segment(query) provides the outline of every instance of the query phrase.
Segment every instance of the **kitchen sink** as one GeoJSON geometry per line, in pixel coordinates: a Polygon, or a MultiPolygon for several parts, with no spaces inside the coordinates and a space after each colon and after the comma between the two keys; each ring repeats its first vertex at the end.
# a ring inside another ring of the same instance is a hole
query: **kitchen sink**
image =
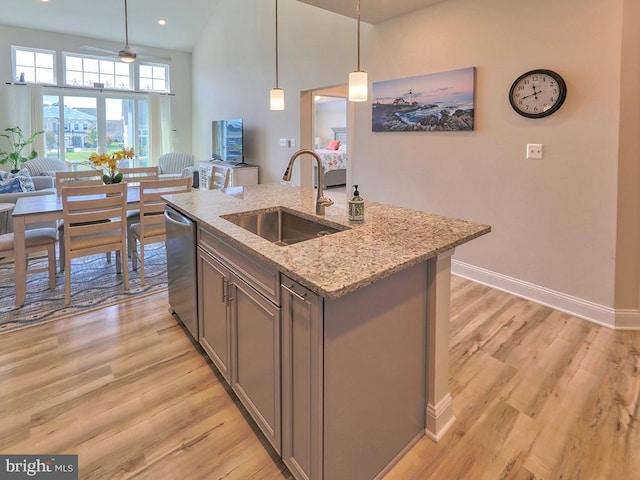
{"type": "Polygon", "coordinates": [[[263,238],[281,246],[285,246],[328,235],[349,229],[348,227],[333,223],[323,222],[303,216],[295,211],[280,207],[275,210],[263,210],[242,212],[220,216],[223,218],[263,238]]]}

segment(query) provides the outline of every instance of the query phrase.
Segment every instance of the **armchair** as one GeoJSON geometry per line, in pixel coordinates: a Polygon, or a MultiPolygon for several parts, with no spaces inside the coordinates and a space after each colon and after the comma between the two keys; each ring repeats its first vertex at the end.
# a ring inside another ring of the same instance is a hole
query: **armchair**
{"type": "Polygon", "coordinates": [[[195,158],[194,155],[188,153],[173,152],[169,153],[163,154],[158,157],[159,179],[179,178],[192,177],[193,175],[194,163],[195,158]]]}

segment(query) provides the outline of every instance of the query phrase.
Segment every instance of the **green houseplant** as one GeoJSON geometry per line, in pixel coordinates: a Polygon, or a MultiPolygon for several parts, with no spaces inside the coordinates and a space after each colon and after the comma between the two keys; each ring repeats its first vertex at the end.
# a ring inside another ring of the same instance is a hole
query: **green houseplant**
{"type": "Polygon", "coordinates": [[[37,136],[44,133],[44,131],[38,131],[32,134],[30,137],[26,138],[22,130],[19,126],[14,127],[9,127],[4,129],[5,134],[0,134],[0,138],[5,138],[10,147],[6,150],[0,149],[0,164],[11,163],[12,171],[17,171],[22,163],[37,157],[37,152],[32,148],[29,155],[24,156],[23,150],[31,145],[37,136]]]}

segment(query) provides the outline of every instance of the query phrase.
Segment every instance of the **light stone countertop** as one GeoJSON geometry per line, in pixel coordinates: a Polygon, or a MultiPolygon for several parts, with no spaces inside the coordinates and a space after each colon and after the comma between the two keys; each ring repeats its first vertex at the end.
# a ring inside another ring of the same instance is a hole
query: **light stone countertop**
{"type": "Polygon", "coordinates": [[[223,215],[282,206],[301,212],[315,219],[323,219],[315,215],[316,189],[277,184],[260,184],[253,186],[232,188],[224,190],[194,190],[190,193],[163,196],[168,203],[194,220],[216,232],[230,244],[266,263],[275,266],[282,272],[316,293],[327,298],[338,298],[401,270],[426,260],[487,233],[491,230],[489,226],[365,200],[365,222],[349,222],[346,196],[340,193],[324,192],[336,202],[326,209],[324,220],[350,227],[348,230],[286,246],[279,246],[219,217],[223,215]]]}

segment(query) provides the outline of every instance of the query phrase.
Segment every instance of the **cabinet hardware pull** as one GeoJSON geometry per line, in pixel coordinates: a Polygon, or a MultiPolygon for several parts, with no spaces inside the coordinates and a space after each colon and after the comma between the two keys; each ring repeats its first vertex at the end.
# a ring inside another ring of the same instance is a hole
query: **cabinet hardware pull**
{"type": "Polygon", "coordinates": [[[226,278],[224,277],[222,277],[222,303],[225,303],[226,299],[226,278]]]}
{"type": "Polygon", "coordinates": [[[302,295],[298,293],[292,289],[294,287],[289,287],[283,284],[282,283],[282,287],[288,291],[290,293],[298,298],[303,301],[306,301],[306,293],[303,293],[302,295]]]}

